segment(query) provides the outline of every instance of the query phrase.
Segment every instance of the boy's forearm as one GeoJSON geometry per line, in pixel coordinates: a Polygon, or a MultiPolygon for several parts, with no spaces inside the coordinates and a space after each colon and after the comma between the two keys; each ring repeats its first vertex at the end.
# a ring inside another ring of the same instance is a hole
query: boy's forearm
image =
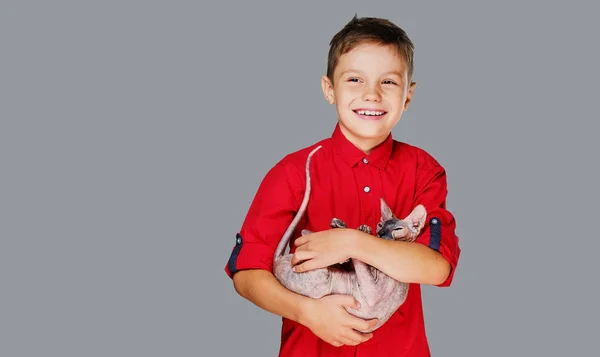
{"type": "Polygon", "coordinates": [[[445,281],[450,272],[451,266],[441,254],[421,244],[386,240],[357,231],[357,235],[353,247],[352,257],[362,261],[369,265],[373,266],[395,279],[403,282],[435,285],[440,284],[445,281]]]}
{"type": "Polygon", "coordinates": [[[303,312],[309,298],[303,296],[295,293],[287,289],[277,281],[273,274],[268,271],[259,269],[238,271],[233,277],[234,286],[238,294],[263,309],[279,316],[301,323],[303,322],[303,312]]]}

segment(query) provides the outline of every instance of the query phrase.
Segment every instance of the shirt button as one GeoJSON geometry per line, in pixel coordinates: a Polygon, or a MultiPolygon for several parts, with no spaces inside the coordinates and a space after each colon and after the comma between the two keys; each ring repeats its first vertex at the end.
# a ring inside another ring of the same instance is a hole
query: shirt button
{"type": "Polygon", "coordinates": [[[367,164],[368,162],[369,161],[365,158],[362,159],[362,160],[364,164],[367,164]]]}
{"type": "Polygon", "coordinates": [[[368,192],[366,193],[370,192],[370,187],[369,186],[365,186],[364,188],[364,192],[368,192]]]}

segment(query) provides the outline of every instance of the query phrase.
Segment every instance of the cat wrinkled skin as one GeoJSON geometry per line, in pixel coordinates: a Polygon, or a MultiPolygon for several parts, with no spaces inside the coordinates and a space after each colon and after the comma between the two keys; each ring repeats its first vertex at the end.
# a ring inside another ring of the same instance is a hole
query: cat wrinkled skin
{"type": "MultiPolygon", "coordinates": [[[[318,146],[310,152],[306,161],[306,185],[305,194],[301,205],[295,217],[282,237],[274,254],[273,274],[280,283],[288,289],[302,295],[316,299],[333,294],[351,295],[360,303],[360,310],[345,307],[350,314],[365,319],[378,319],[377,324],[370,329],[361,331],[366,333],[374,331],[383,325],[390,317],[405,301],[408,293],[409,284],[395,280],[379,270],[356,259],[332,266],[299,273],[293,271],[292,260],[293,254],[284,253],[293,233],[306,210],[310,196],[311,186],[309,167],[313,154],[322,147],[318,146]]],[[[416,206],[410,214],[403,219],[396,218],[387,204],[382,197],[380,201],[381,217],[376,229],[376,235],[382,239],[393,240],[399,240],[411,242],[415,240],[423,228],[427,214],[423,205],[416,206]]],[[[330,225],[331,229],[346,228],[346,224],[338,218],[333,218],[330,225]]],[[[366,225],[362,225],[357,229],[371,235],[371,228],[366,225]]],[[[303,230],[302,235],[310,234],[310,231],[303,230]]]]}

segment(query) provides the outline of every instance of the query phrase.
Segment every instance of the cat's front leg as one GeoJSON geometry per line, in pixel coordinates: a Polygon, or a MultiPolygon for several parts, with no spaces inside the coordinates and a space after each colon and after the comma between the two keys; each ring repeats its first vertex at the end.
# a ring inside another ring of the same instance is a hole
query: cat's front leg
{"type": "Polygon", "coordinates": [[[331,221],[330,223],[330,227],[333,229],[338,228],[347,228],[347,226],[344,221],[334,217],[331,221]]]}
{"type": "Polygon", "coordinates": [[[364,224],[360,226],[359,225],[358,230],[367,234],[372,235],[372,231],[371,227],[365,224],[364,224]]]}

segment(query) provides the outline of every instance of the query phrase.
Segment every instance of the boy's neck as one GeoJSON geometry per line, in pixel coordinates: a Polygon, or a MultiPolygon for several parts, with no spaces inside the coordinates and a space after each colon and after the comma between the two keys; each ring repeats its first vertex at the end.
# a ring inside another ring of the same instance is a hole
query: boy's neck
{"type": "Polygon", "coordinates": [[[367,155],[375,148],[380,145],[386,140],[390,133],[382,137],[378,138],[368,139],[360,138],[355,136],[347,130],[344,126],[340,124],[340,129],[342,133],[346,138],[350,142],[356,147],[360,150],[367,155]]]}

